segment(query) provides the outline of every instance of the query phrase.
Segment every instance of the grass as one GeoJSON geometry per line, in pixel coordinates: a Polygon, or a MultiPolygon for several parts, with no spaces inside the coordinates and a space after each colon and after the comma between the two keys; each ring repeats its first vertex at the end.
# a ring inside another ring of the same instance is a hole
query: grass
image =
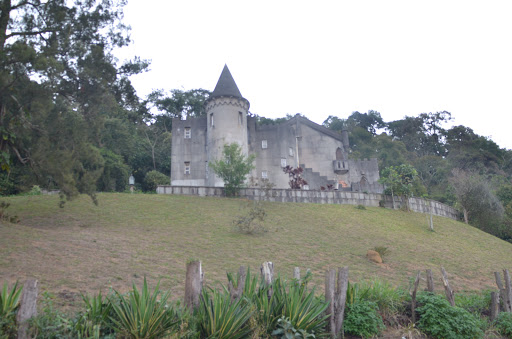
{"type": "Polygon", "coordinates": [[[70,304],[81,300],[79,292],[94,293],[111,287],[123,291],[129,290],[133,282],[141,286],[145,276],[153,287],[159,280],[162,290],[171,289],[172,299],[183,298],[186,261],[199,258],[203,263],[206,283],[211,286],[221,283],[226,284],[226,271],[235,272],[240,265],[247,265],[256,273],[263,261],[273,261],[277,272],[291,278],[294,266],[299,266],[304,274],[308,267],[313,272],[313,283],[322,289],[325,270],[330,267],[349,266],[349,275],[351,282],[378,277],[395,285],[406,286],[417,270],[433,269],[437,289],[442,290],[439,269],[441,265],[446,268],[452,288],[456,291],[494,288],[493,271],[512,268],[512,245],[465,224],[444,218],[434,217],[435,232],[430,232],[424,214],[368,207],[365,211],[350,206],[282,203],[267,203],[267,218],[264,224],[270,231],[262,235],[247,235],[233,231],[232,221],[239,212],[242,201],[235,199],[163,195],[99,194],[99,206],[93,205],[88,197],[84,196],[66,204],[65,209],[58,208],[58,196],[30,196],[1,198],[11,204],[9,212],[20,217],[20,224],[0,223],[0,281],[12,283],[32,276],[40,281],[41,289],[54,293],[61,302],[70,304]],[[381,245],[389,249],[385,264],[378,265],[366,260],[366,251],[381,245]]]}

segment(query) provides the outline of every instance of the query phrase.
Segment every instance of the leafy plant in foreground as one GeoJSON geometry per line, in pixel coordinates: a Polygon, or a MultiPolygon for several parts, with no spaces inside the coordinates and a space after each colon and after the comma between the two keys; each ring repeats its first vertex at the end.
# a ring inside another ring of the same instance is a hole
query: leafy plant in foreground
{"type": "Polygon", "coordinates": [[[352,304],[347,306],[343,327],[345,333],[346,333],[364,338],[370,338],[379,334],[385,327],[381,317],[378,312],[378,307],[375,303],[363,300],[359,300],[352,304]]]}
{"type": "Polygon", "coordinates": [[[278,328],[272,332],[272,336],[276,336],[282,339],[294,339],[292,338],[302,339],[315,338],[315,335],[308,332],[304,330],[296,330],[292,325],[289,319],[284,316],[278,320],[278,328]]]}
{"type": "Polygon", "coordinates": [[[482,338],[484,334],[480,327],[478,319],[467,311],[459,307],[452,307],[447,300],[440,296],[430,293],[421,293],[418,297],[418,304],[422,305],[416,309],[420,316],[420,319],[417,327],[424,332],[432,337],[439,338],[453,339],[482,338]]]}
{"type": "Polygon", "coordinates": [[[252,330],[249,321],[253,313],[253,309],[243,298],[232,302],[230,296],[226,291],[222,292],[211,290],[203,289],[201,302],[197,313],[200,331],[204,338],[229,339],[247,338],[249,334],[252,330]]]}
{"type": "Polygon", "coordinates": [[[501,312],[495,322],[495,326],[501,335],[511,338],[512,336],[512,313],[508,312],[501,312]]]}
{"type": "Polygon", "coordinates": [[[122,335],[131,338],[159,338],[170,332],[174,328],[177,323],[173,310],[167,304],[170,295],[168,291],[161,295],[160,300],[158,300],[160,293],[158,283],[152,295],[149,289],[146,279],[145,279],[140,293],[134,283],[132,290],[125,297],[115,290],[115,294],[118,299],[118,303],[111,298],[111,303],[115,316],[111,318],[117,331],[122,335]]]}
{"type": "Polygon", "coordinates": [[[96,296],[91,296],[81,295],[85,305],[85,311],[77,316],[75,327],[75,331],[82,337],[87,338],[101,335],[103,338],[108,335],[114,335],[113,323],[110,317],[113,315],[112,301],[107,298],[103,298],[101,292],[96,296]]]}
{"type": "Polygon", "coordinates": [[[22,285],[20,287],[17,281],[9,292],[7,283],[4,283],[2,290],[0,294],[0,338],[3,338],[4,334],[6,339],[7,338],[14,335],[16,328],[16,323],[15,319],[17,310],[19,306],[19,301],[22,289],[22,285]]]}

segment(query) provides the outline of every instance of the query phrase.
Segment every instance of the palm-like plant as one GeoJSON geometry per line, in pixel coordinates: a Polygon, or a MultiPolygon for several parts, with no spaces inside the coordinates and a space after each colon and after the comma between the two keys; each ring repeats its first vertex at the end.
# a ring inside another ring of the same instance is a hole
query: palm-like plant
{"type": "Polygon", "coordinates": [[[140,293],[134,283],[133,289],[125,296],[115,291],[118,300],[111,300],[111,304],[114,311],[115,316],[111,318],[117,331],[126,336],[133,339],[143,338],[147,339],[152,338],[159,338],[170,332],[177,323],[173,310],[167,304],[170,295],[169,292],[163,293],[158,301],[160,293],[158,283],[152,295],[148,287],[146,279],[145,278],[142,289],[140,293]]]}
{"type": "Polygon", "coordinates": [[[197,314],[200,330],[203,336],[207,338],[226,339],[232,339],[247,338],[252,330],[249,321],[253,313],[253,309],[249,303],[244,299],[240,299],[232,302],[228,293],[223,293],[213,290],[204,289],[202,293],[202,300],[197,314]]]}
{"type": "Polygon", "coordinates": [[[2,290],[0,294],[0,335],[7,335],[12,334],[15,329],[15,320],[16,312],[19,306],[20,296],[21,296],[22,286],[19,286],[17,281],[9,292],[7,283],[4,283],[2,290]]]}

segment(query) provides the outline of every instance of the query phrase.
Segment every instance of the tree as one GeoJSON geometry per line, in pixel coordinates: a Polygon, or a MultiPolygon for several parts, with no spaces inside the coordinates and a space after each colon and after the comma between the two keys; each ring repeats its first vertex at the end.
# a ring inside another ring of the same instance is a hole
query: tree
{"type": "Polygon", "coordinates": [[[103,147],[105,123],[110,117],[141,122],[137,117],[140,104],[128,77],[145,70],[149,63],[137,58],[120,65],[113,55],[113,50],[129,44],[128,29],[121,21],[125,0],[54,0],[50,1],[0,0],[0,166],[3,171],[18,173],[20,167],[25,167],[24,185],[39,184],[45,187],[54,183],[68,199],[80,193],[87,193],[93,196],[96,182],[102,171],[104,160],[99,152],[103,147]]]}
{"type": "Polygon", "coordinates": [[[223,150],[223,158],[210,163],[209,165],[218,176],[224,180],[225,191],[227,196],[232,196],[238,193],[239,189],[243,187],[246,177],[254,167],[253,163],[256,155],[245,156],[242,152],[241,146],[236,143],[232,143],[230,144],[225,144],[223,150]]]}
{"type": "Polygon", "coordinates": [[[289,184],[291,189],[301,189],[306,185],[308,184],[306,180],[302,178],[303,168],[299,167],[294,169],[294,168],[288,165],[282,169],[284,173],[288,174],[290,179],[289,184]]]}
{"type": "MultiPolygon", "coordinates": [[[[458,204],[462,210],[464,217],[464,221],[468,223],[472,222],[480,228],[485,230],[486,226],[502,218],[504,211],[502,204],[492,191],[487,181],[481,176],[475,173],[466,171],[459,169],[453,169],[450,181],[456,195],[458,204]]],[[[487,229],[487,233],[492,233],[489,229],[487,229]]]]}
{"type": "Polygon", "coordinates": [[[380,183],[385,185],[387,189],[389,189],[393,198],[393,205],[394,203],[394,194],[398,195],[402,197],[402,201],[404,202],[407,209],[408,209],[408,197],[412,194],[414,186],[414,182],[417,175],[417,171],[412,166],[407,164],[396,166],[391,166],[384,169],[379,180],[380,183]]]}

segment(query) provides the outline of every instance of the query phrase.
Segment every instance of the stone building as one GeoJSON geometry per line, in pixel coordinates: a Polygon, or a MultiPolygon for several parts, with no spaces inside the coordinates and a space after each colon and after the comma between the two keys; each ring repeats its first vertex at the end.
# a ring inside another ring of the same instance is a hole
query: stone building
{"type": "Polygon", "coordinates": [[[354,160],[349,158],[349,143],[348,132],[337,133],[298,115],[285,122],[274,125],[259,125],[255,117],[248,116],[249,101],[242,96],[227,66],[225,66],[214,90],[206,103],[206,116],[172,120],[171,186],[223,186],[223,181],[209,168],[208,163],[222,157],[223,145],[236,142],[240,145],[244,154],[256,154],[255,168],[250,175],[254,178],[265,178],[274,183],[276,188],[289,188],[289,178],[282,168],[288,165],[305,169],[302,176],[309,183],[305,189],[318,189],[330,187],[340,190],[382,193],[382,185],[378,184],[379,175],[377,159],[354,160]]]}

